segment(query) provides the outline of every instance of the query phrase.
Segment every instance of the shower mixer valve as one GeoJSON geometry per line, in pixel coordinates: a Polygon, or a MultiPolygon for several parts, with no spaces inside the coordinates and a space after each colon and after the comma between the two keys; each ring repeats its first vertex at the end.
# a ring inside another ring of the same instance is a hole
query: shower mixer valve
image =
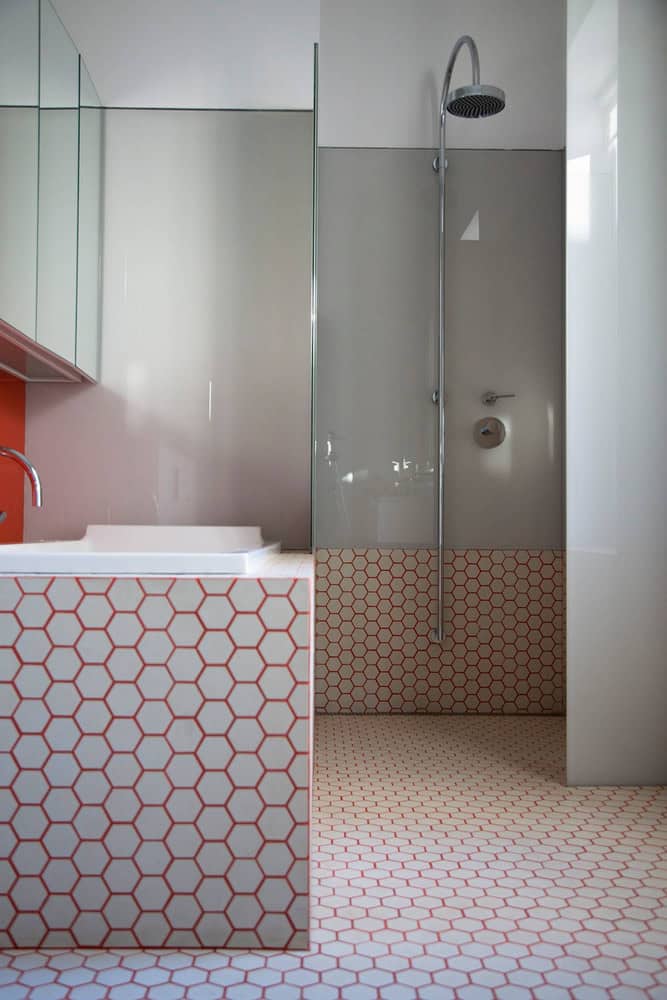
{"type": "Polygon", "coordinates": [[[482,395],[481,400],[484,405],[493,406],[499,399],[508,398],[516,398],[516,393],[496,393],[492,391],[487,391],[482,395]]]}

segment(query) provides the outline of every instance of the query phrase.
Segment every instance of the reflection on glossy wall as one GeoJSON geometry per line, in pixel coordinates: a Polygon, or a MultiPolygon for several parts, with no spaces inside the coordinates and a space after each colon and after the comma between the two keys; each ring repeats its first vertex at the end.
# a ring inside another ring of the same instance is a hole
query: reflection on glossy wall
{"type": "Polygon", "coordinates": [[[666,192],[667,130],[662,100],[667,89],[667,5],[661,0],[568,0],[567,108],[567,456],[568,782],[575,784],[654,784],[667,782],[667,695],[665,594],[667,590],[667,454],[665,450],[667,331],[667,196],[666,192]]]}
{"type": "Polygon", "coordinates": [[[257,524],[287,547],[306,547],[309,535],[309,371],[312,114],[300,112],[279,113],[108,111],[106,125],[106,156],[103,334],[100,384],[92,387],[30,386],[27,405],[27,450],[42,473],[47,501],[42,511],[26,510],[26,539],[81,536],[88,522],[132,523],[257,524]]]}
{"type": "MultiPolygon", "coordinates": [[[[437,178],[431,169],[431,150],[325,149],[321,151],[320,185],[316,539],[319,547],[430,547],[435,537],[435,359],[437,320],[437,178]]],[[[457,549],[502,548],[560,549],[562,542],[562,404],[563,294],[562,155],[556,151],[454,150],[448,154],[447,277],[447,401],[445,531],[447,545],[457,549]],[[475,421],[490,415],[504,420],[507,438],[496,450],[481,450],[472,437],[475,421]],[[480,400],[487,390],[517,395],[488,408],[480,400]]]]}

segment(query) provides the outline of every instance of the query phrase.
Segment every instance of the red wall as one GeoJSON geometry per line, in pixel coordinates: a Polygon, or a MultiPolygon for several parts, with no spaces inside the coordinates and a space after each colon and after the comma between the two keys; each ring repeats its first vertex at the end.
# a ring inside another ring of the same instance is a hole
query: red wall
{"type": "MultiPolygon", "coordinates": [[[[0,525],[0,543],[21,542],[23,537],[24,473],[14,462],[0,457],[0,510],[6,511],[8,517],[0,525]]],[[[25,445],[25,384],[7,374],[0,372],[0,443],[24,452],[25,445]]]]}

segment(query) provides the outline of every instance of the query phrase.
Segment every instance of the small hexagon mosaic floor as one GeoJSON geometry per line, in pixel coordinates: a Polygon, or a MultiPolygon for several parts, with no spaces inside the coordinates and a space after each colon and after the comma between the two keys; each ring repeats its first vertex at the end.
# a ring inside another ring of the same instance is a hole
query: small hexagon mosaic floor
{"type": "Polygon", "coordinates": [[[667,999],[667,790],[656,788],[567,788],[563,786],[564,720],[550,717],[341,716],[320,718],[316,722],[313,867],[313,925],[310,951],[290,953],[176,950],[6,951],[0,958],[1,999],[155,1000],[251,1000],[266,997],[276,1000],[459,998],[470,1000],[667,999]]]}

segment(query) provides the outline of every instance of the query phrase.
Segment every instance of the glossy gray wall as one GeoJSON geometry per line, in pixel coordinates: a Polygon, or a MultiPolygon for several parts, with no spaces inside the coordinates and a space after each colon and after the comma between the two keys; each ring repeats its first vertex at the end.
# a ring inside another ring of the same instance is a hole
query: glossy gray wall
{"type": "MultiPolygon", "coordinates": [[[[320,155],[319,288],[316,538],[318,546],[432,545],[435,537],[434,497],[435,409],[430,399],[435,383],[435,337],[437,326],[437,183],[430,150],[322,149],[320,155]]],[[[458,548],[560,548],[562,544],[562,427],[563,261],[562,153],[556,151],[453,150],[449,153],[447,236],[447,452],[446,545],[458,548]],[[473,441],[473,426],[477,418],[494,415],[507,425],[507,439],[499,448],[484,452],[473,441]],[[516,393],[516,397],[485,408],[479,399],[486,390],[516,393]]]]}
{"type": "Polygon", "coordinates": [[[106,111],[106,149],[103,328],[100,384],[92,387],[30,386],[27,404],[27,450],[42,474],[47,500],[41,511],[26,507],[26,539],[80,537],[88,523],[256,524],[287,547],[302,548],[308,545],[310,526],[310,292],[312,113],[301,112],[126,111],[106,111]]]}

